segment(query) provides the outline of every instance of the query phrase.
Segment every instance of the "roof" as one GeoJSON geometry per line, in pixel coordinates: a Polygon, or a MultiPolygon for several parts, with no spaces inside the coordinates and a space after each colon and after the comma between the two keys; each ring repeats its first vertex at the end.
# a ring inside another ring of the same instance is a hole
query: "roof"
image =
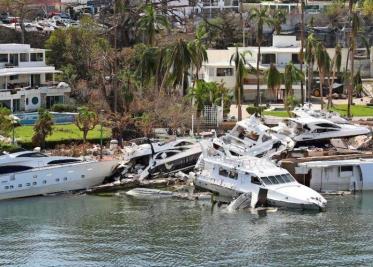
{"type": "Polygon", "coordinates": [[[8,44],[0,44],[0,53],[12,53],[16,52],[18,53],[35,52],[44,52],[45,50],[46,49],[33,48],[28,44],[6,43],[8,44]]]}
{"type": "Polygon", "coordinates": [[[339,160],[321,161],[314,161],[308,162],[300,163],[297,165],[301,167],[312,168],[321,168],[337,166],[356,166],[362,164],[373,164],[373,158],[365,159],[360,158],[360,159],[339,160]]]}
{"type": "Polygon", "coordinates": [[[0,77],[15,75],[28,74],[34,74],[53,73],[60,73],[60,71],[56,70],[55,67],[48,66],[46,67],[28,67],[8,68],[0,68],[0,77]]]}

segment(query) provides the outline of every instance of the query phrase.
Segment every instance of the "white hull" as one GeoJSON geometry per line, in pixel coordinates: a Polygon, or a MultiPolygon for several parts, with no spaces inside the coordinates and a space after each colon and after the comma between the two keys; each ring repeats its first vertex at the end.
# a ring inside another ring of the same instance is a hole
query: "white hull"
{"type": "Polygon", "coordinates": [[[7,199],[24,197],[49,194],[53,193],[71,191],[86,189],[102,183],[106,177],[110,175],[117,164],[117,161],[88,161],[85,162],[48,167],[41,168],[37,168],[27,171],[3,175],[0,176],[0,200],[7,199]]]}

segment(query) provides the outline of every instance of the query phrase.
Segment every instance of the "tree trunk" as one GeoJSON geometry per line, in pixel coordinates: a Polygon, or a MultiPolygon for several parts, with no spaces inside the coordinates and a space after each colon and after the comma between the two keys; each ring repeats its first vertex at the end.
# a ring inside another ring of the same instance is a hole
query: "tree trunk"
{"type": "MultiPolygon", "coordinates": [[[[301,0],[301,50],[300,67],[300,71],[303,73],[304,54],[304,0],[301,0]]],[[[304,101],[304,87],[303,80],[301,80],[301,103],[303,107],[304,101]]]]}
{"type": "MultiPolygon", "coordinates": [[[[327,108],[329,109],[333,107],[332,94],[333,87],[334,83],[335,77],[336,72],[334,68],[333,67],[332,80],[330,84],[329,82],[329,97],[328,104],[327,108]]],[[[327,80],[330,81],[330,79],[327,80]]],[[[334,63],[333,64],[334,66],[334,63]]]]}
{"type": "Polygon", "coordinates": [[[86,143],[88,131],[84,130],[83,131],[83,143],[85,144],[86,143]]]}
{"type": "Polygon", "coordinates": [[[243,85],[238,85],[237,88],[238,90],[237,95],[237,99],[238,115],[238,121],[241,121],[242,119],[242,109],[241,102],[242,104],[241,97],[241,86],[243,85]]]}
{"type": "Polygon", "coordinates": [[[323,84],[324,76],[322,72],[320,71],[319,70],[320,86],[320,94],[321,110],[325,109],[324,108],[323,95],[323,84]]]}
{"type": "Polygon", "coordinates": [[[260,103],[259,104],[260,98],[260,77],[259,66],[261,55],[261,44],[262,43],[258,42],[258,46],[257,63],[256,75],[257,77],[257,89],[256,100],[255,105],[258,107],[260,103]]]}

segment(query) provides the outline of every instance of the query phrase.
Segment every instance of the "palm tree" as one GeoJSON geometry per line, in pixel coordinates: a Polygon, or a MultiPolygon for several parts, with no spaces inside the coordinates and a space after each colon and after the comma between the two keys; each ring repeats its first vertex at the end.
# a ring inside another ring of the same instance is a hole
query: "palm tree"
{"type": "MultiPolygon", "coordinates": [[[[332,99],[332,91],[335,78],[336,74],[339,75],[341,67],[341,62],[342,58],[341,47],[338,43],[335,48],[335,53],[332,60],[331,64],[332,78],[331,83],[329,83],[329,98],[327,107],[328,109],[332,108],[333,104],[332,99]]],[[[329,78],[328,81],[330,80],[329,78]]]]}
{"type": "Polygon", "coordinates": [[[315,57],[319,73],[320,91],[321,109],[325,108],[324,107],[323,96],[323,82],[324,84],[325,75],[329,72],[330,68],[330,58],[324,46],[321,42],[318,42],[315,52],[315,57]]]}
{"type": "Polygon", "coordinates": [[[304,73],[302,72],[297,68],[296,69],[295,65],[291,62],[286,65],[284,74],[283,78],[285,86],[285,100],[284,98],[285,109],[289,112],[294,106],[294,95],[293,84],[296,82],[304,80],[304,73]]]}
{"type": "Polygon", "coordinates": [[[185,40],[180,38],[168,49],[168,53],[165,64],[166,64],[167,68],[165,75],[162,82],[162,88],[164,88],[166,82],[170,83],[173,87],[180,86],[182,90],[182,94],[184,94],[185,84],[186,79],[188,75],[189,70],[192,65],[193,55],[190,48],[188,44],[185,40]]]}
{"type": "Polygon", "coordinates": [[[257,92],[255,105],[259,107],[260,95],[260,75],[259,66],[261,58],[261,45],[263,41],[263,29],[264,25],[272,25],[273,23],[272,19],[270,18],[269,13],[267,7],[263,7],[265,8],[256,8],[252,9],[252,13],[250,16],[250,20],[255,20],[256,22],[257,28],[256,32],[257,36],[256,37],[256,42],[258,46],[257,61],[256,73],[257,79],[257,92]]]}
{"type": "Polygon", "coordinates": [[[140,57],[140,61],[138,64],[135,72],[136,76],[140,77],[141,83],[141,88],[145,85],[149,85],[152,79],[155,77],[158,65],[158,48],[146,46],[145,45],[143,49],[141,52],[140,57]]]}
{"type": "Polygon", "coordinates": [[[313,33],[307,37],[307,38],[305,50],[305,60],[307,64],[307,97],[309,102],[311,99],[312,86],[313,78],[313,71],[315,60],[315,49],[317,46],[318,41],[313,33]]]}
{"type": "MultiPolygon", "coordinates": [[[[199,27],[196,32],[195,39],[190,43],[189,44],[189,48],[191,52],[192,56],[192,64],[196,71],[195,74],[195,79],[197,80],[199,79],[198,75],[203,63],[208,61],[208,57],[207,53],[206,46],[203,42],[203,38],[204,38],[206,34],[206,30],[205,27],[199,27]]],[[[193,83],[194,85],[194,81],[193,79],[193,83]]]]}
{"type": "Polygon", "coordinates": [[[275,65],[272,63],[271,62],[270,68],[266,71],[265,75],[267,83],[267,87],[275,97],[275,100],[277,103],[278,99],[278,90],[280,89],[281,85],[283,82],[283,74],[279,72],[275,65]]]}
{"type": "Polygon", "coordinates": [[[45,149],[45,141],[47,136],[52,134],[53,130],[52,126],[54,125],[51,114],[46,110],[41,108],[38,112],[38,119],[36,123],[33,128],[34,134],[32,138],[32,143],[36,145],[40,146],[45,149]]]}
{"type": "Polygon", "coordinates": [[[155,45],[154,44],[155,38],[156,33],[157,33],[163,28],[169,28],[170,24],[166,16],[157,13],[157,12],[152,4],[146,4],[144,8],[144,13],[140,18],[137,23],[138,27],[142,30],[145,36],[147,36],[147,44],[151,46],[155,45]]]}
{"type": "Polygon", "coordinates": [[[273,19],[272,23],[274,28],[274,33],[275,31],[276,35],[280,35],[282,29],[281,26],[282,24],[286,23],[286,17],[285,13],[281,10],[276,10],[273,15],[273,19]]]}
{"type": "Polygon", "coordinates": [[[243,53],[242,52],[240,53],[237,46],[236,47],[236,51],[231,55],[230,62],[231,65],[233,61],[235,65],[235,94],[236,102],[238,110],[238,121],[242,121],[242,102],[243,88],[244,78],[248,71],[246,67],[247,62],[246,61],[245,56],[247,53],[251,54],[251,52],[247,51],[243,53]]]}
{"type": "Polygon", "coordinates": [[[357,37],[358,32],[360,28],[360,19],[357,13],[352,11],[352,0],[350,0],[349,3],[349,9],[351,21],[350,45],[349,51],[350,53],[350,60],[351,64],[350,69],[350,76],[348,90],[348,101],[347,116],[350,117],[352,116],[351,112],[352,98],[353,88],[354,66],[354,57],[356,45],[355,47],[355,41],[357,37]]]}

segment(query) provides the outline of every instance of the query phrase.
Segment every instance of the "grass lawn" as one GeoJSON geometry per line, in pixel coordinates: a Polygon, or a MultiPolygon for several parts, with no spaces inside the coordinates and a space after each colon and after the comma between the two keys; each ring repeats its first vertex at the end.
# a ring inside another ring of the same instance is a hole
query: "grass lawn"
{"type": "Polygon", "coordinates": [[[273,116],[278,117],[289,117],[289,115],[287,111],[263,111],[263,115],[273,116]]]}
{"type": "MultiPolygon", "coordinates": [[[[52,135],[47,137],[47,141],[52,141],[73,140],[71,141],[78,140],[82,140],[82,133],[75,124],[68,124],[64,125],[53,125],[53,131],[52,135]]],[[[31,142],[33,134],[33,126],[21,126],[16,128],[15,133],[16,139],[24,143],[31,142]]],[[[100,127],[99,125],[93,130],[88,132],[88,140],[96,139],[96,140],[100,138],[100,127]]],[[[103,127],[103,137],[108,139],[111,135],[110,129],[103,127]]]]}
{"type": "MultiPolygon", "coordinates": [[[[367,117],[372,116],[373,118],[373,107],[369,106],[361,105],[352,105],[351,108],[351,112],[354,117],[367,117]]],[[[332,110],[339,113],[342,116],[346,116],[347,114],[347,104],[338,104],[340,105],[335,105],[335,106],[332,110]]]]}
{"type": "MultiPolygon", "coordinates": [[[[352,115],[355,117],[373,117],[373,107],[362,105],[352,105],[351,108],[352,115]]],[[[338,113],[342,116],[347,116],[347,104],[337,104],[339,105],[335,105],[335,107],[331,110],[338,113]]],[[[263,114],[264,115],[279,117],[288,117],[288,113],[285,111],[264,111],[263,114]]]]}

